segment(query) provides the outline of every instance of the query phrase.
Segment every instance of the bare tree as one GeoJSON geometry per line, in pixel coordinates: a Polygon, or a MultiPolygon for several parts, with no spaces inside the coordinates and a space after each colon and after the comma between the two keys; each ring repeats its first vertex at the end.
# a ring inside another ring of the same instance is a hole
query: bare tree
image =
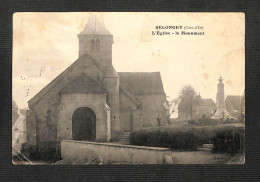
{"type": "Polygon", "coordinates": [[[169,102],[170,113],[169,115],[171,118],[171,115],[175,113],[177,109],[178,105],[180,101],[180,97],[178,97],[174,99],[170,99],[169,102]]]}

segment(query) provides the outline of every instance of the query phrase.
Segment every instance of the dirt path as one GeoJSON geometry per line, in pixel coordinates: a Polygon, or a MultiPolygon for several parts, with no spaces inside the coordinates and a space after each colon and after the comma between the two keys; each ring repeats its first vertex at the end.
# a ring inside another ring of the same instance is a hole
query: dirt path
{"type": "Polygon", "coordinates": [[[173,151],[168,154],[173,158],[173,160],[174,164],[224,164],[228,162],[232,157],[228,154],[215,154],[208,152],[201,151],[189,152],[177,152],[173,151]]]}

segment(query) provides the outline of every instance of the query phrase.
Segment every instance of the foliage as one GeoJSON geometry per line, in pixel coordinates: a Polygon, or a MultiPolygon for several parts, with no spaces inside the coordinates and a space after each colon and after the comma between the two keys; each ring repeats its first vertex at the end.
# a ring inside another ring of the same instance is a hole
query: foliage
{"type": "Polygon", "coordinates": [[[235,154],[241,151],[243,151],[244,147],[244,130],[243,128],[239,128],[233,129],[228,128],[228,129],[220,131],[212,138],[213,146],[213,151],[216,152],[224,152],[228,153],[235,154]]]}
{"type": "Polygon", "coordinates": [[[164,132],[159,130],[142,130],[131,132],[129,140],[132,145],[150,146],[157,147],[164,147],[173,149],[178,150],[196,150],[198,146],[202,144],[203,143],[199,143],[199,139],[198,138],[193,130],[184,130],[184,131],[175,129],[177,130],[169,130],[164,132]]]}
{"type": "Polygon", "coordinates": [[[199,104],[200,100],[200,96],[196,96],[196,92],[194,88],[191,85],[187,85],[183,87],[180,93],[180,94],[179,98],[180,102],[178,106],[178,111],[180,112],[187,113],[185,114],[191,118],[191,119],[193,118],[194,106],[198,104],[199,104]]]}
{"type": "MultiPolygon", "coordinates": [[[[183,127],[159,127],[150,129],[134,131],[130,133],[130,139],[129,137],[130,144],[135,145],[157,147],[163,147],[170,148],[173,150],[182,150],[191,151],[195,150],[203,144],[210,143],[214,143],[214,152],[237,152],[238,146],[243,148],[244,143],[238,144],[237,138],[235,140],[231,140],[228,138],[228,143],[225,142],[226,137],[231,137],[228,135],[223,135],[227,133],[231,134],[235,133],[235,136],[237,137],[237,130],[242,134],[244,130],[243,126],[238,129],[234,126],[223,125],[209,126],[196,126],[192,127],[188,125],[183,127]],[[230,149],[226,145],[235,146],[230,149]],[[222,139],[225,141],[221,143],[222,139]]],[[[241,135],[242,139],[244,136],[241,135]]]]}
{"type": "Polygon", "coordinates": [[[187,85],[183,87],[180,93],[180,97],[183,98],[187,96],[187,95],[191,96],[189,95],[195,96],[196,94],[196,92],[194,88],[190,85],[187,85]]]}

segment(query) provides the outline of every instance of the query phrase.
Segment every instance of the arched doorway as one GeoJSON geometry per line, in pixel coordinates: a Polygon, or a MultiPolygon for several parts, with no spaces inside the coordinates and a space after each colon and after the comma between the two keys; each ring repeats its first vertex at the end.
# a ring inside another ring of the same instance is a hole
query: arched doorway
{"type": "Polygon", "coordinates": [[[87,107],[81,107],[77,109],[76,109],[73,114],[72,117],[72,134],[73,140],[87,140],[94,141],[96,137],[96,116],[93,110],[87,107]]]}

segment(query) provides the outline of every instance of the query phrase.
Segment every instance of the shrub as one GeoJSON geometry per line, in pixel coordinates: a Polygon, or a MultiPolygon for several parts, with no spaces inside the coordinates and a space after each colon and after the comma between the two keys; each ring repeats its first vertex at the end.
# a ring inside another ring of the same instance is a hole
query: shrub
{"type": "Polygon", "coordinates": [[[188,120],[187,123],[191,125],[193,124],[197,124],[198,123],[194,120],[188,120]]]}
{"type": "Polygon", "coordinates": [[[216,152],[227,152],[225,153],[235,154],[244,150],[244,128],[240,128],[232,129],[228,128],[228,129],[220,131],[212,138],[213,147],[213,151],[216,152]]]}
{"type": "Polygon", "coordinates": [[[220,125],[221,126],[216,126],[210,126],[182,127],[178,128],[170,127],[165,127],[155,128],[144,130],[140,130],[131,132],[129,138],[130,144],[135,145],[157,147],[163,147],[170,148],[173,150],[182,150],[191,151],[195,150],[203,144],[209,143],[213,144],[213,152],[222,152],[235,153],[244,148],[244,127],[239,128],[234,126],[220,125]]]}
{"type": "Polygon", "coordinates": [[[201,125],[207,125],[208,126],[217,125],[218,120],[209,118],[202,118],[198,120],[198,124],[201,125]]]}
{"type": "Polygon", "coordinates": [[[137,131],[131,132],[129,139],[130,143],[130,144],[135,145],[147,146],[158,147],[164,147],[173,149],[178,150],[196,150],[198,146],[202,144],[198,142],[200,141],[197,137],[194,131],[191,130],[183,131],[178,130],[172,131],[163,132],[159,130],[155,131],[150,131],[140,130],[142,131],[137,131]]]}

